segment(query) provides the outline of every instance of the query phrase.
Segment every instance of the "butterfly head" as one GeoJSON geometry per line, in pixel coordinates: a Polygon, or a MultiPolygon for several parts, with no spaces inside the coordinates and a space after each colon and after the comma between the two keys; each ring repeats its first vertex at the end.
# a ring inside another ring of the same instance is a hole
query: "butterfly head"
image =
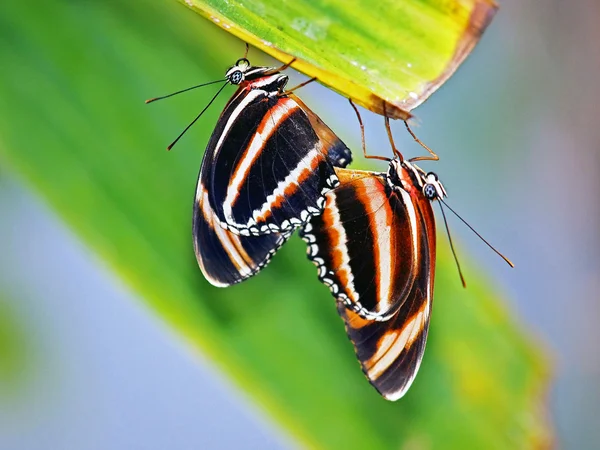
{"type": "MultiPolygon", "coordinates": [[[[246,81],[250,81],[268,75],[274,74],[274,70],[272,67],[252,66],[247,58],[242,58],[237,60],[235,64],[227,70],[225,76],[228,82],[233,85],[239,85],[246,81]]],[[[287,76],[279,74],[279,77],[284,77],[287,81],[287,76]]]]}
{"type": "Polygon", "coordinates": [[[422,190],[424,196],[429,200],[442,199],[447,196],[446,190],[442,184],[439,180],[437,175],[433,172],[428,172],[422,179],[423,183],[422,190]]]}
{"type": "Polygon", "coordinates": [[[427,200],[444,199],[447,195],[446,190],[439,180],[437,175],[433,172],[425,173],[421,168],[406,160],[401,160],[396,158],[390,162],[388,173],[388,179],[392,188],[401,188],[409,192],[413,192],[418,189],[427,200]]]}
{"type": "Polygon", "coordinates": [[[240,58],[242,59],[237,60],[235,64],[227,70],[225,76],[228,81],[232,84],[237,85],[241,84],[246,78],[246,73],[251,67],[249,60],[245,58],[240,58]]]}

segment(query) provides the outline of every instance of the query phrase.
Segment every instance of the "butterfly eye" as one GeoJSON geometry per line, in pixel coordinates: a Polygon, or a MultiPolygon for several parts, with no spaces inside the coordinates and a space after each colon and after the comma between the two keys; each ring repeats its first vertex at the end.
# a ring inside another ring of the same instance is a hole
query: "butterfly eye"
{"type": "Polygon", "coordinates": [[[240,70],[235,70],[229,74],[228,78],[230,82],[231,83],[237,85],[241,83],[244,79],[244,75],[242,71],[240,70]]]}
{"type": "Polygon", "coordinates": [[[438,194],[436,188],[433,184],[429,183],[428,183],[424,185],[423,189],[423,193],[427,199],[432,200],[438,197],[438,194]]]}

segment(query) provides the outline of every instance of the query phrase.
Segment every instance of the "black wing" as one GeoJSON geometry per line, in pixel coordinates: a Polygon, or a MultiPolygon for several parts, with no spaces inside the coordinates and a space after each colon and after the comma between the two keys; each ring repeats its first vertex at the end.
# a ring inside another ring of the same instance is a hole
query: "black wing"
{"type": "Polygon", "coordinates": [[[338,170],[341,185],[326,195],[326,206],[321,216],[313,217],[300,233],[308,245],[308,256],[318,267],[319,279],[328,286],[336,299],[366,319],[386,320],[395,314],[402,305],[414,282],[417,262],[418,244],[418,229],[415,218],[415,209],[408,193],[404,192],[402,198],[390,190],[384,174],[360,171],[338,170]]]}
{"type": "MultiPolygon", "coordinates": [[[[195,253],[200,267],[206,279],[214,285],[220,287],[225,287],[242,281],[259,272],[289,237],[294,230],[280,233],[274,232],[258,236],[245,236],[235,233],[221,226],[217,215],[210,205],[210,195],[199,180],[194,206],[193,225],[193,238],[195,253]]],[[[296,98],[305,110],[312,124],[328,151],[328,159],[330,164],[340,167],[344,167],[351,162],[351,152],[328,127],[296,98]]]]}
{"type": "Polygon", "coordinates": [[[221,227],[209,205],[206,191],[199,187],[200,201],[194,206],[193,229],[193,239],[194,249],[198,263],[206,279],[216,287],[226,287],[244,280],[254,275],[267,265],[271,258],[290,236],[292,232],[280,233],[275,233],[259,236],[245,236],[237,235],[221,227]]]}
{"type": "Polygon", "coordinates": [[[330,151],[342,163],[347,164],[349,160],[349,150],[322,122],[316,128],[314,117],[294,95],[278,96],[278,92],[269,92],[259,89],[241,90],[228,104],[220,119],[208,145],[200,171],[200,183],[208,190],[210,205],[220,223],[235,234],[255,235],[292,230],[321,212],[324,203],[323,196],[337,184],[335,172],[327,156],[330,151]],[[327,140],[332,135],[335,139],[327,140]]]}
{"type": "Polygon", "coordinates": [[[425,346],[432,303],[435,256],[435,226],[430,203],[424,199],[417,198],[404,191],[392,191],[388,185],[385,174],[339,170],[340,186],[327,195],[326,209],[321,216],[313,218],[301,232],[308,245],[308,256],[318,267],[320,280],[328,286],[338,301],[338,311],[345,323],[347,333],[355,348],[357,357],[368,380],[386,399],[395,400],[403,396],[413,381],[421,362],[425,346]]]}
{"type": "Polygon", "coordinates": [[[356,355],[363,371],[369,381],[383,397],[391,401],[398,400],[408,391],[418,372],[424,354],[432,309],[435,257],[435,234],[425,232],[420,235],[420,245],[423,250],[418,259],[418,269],[414,281],[399,310],[387,321],[366,320],[347,308],[342,304],[338,304],[338,311],[345,323],[347,333],[355,348],[356,355]]]}

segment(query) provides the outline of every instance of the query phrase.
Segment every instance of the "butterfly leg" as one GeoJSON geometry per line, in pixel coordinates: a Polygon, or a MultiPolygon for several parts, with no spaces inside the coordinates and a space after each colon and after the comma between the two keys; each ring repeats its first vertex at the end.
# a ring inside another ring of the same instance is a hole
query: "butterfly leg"
{"type": "Polygon", "coordinates": [[[303,87],[317,80],[317,77],[313,77],[298,85],[292,88],[278,94],[280,97],[283,96],[287,95],[298,89],[303,87]]]}
{"type": "Polygon", "coordinates": [[[384,100],[383,105],[384,117],[385,125],[388,136],[394,155],[397,156],[403,162],[404,158],[402,154],[397,148],[395,145],[389,121],[389,117],[387,116],[386,107],[386,103],[384,100]]]}
{"type": "Polygon", "coordinates": [[[356,114],[359,124],[361,131],[361,135],[363,154],[366,159],[375,159],[388,161],[389,163],[390,159],[386,157],[374,155],[368,155],[366,149],[365,129],[363,124],[362,119],[358,110],[351,98],[348,98],[349,102],[356,114]]]}
{"type": "Polygon", "coordinates": [[[405,123],[406,128],[415,141],[425,149],[432,155],[430,156],[422,156],[409,159],[411,162],[425,160],[430,160],[435,161],[439,160],[438,155],[434,152],[417,137],[411,129],[406,120],[404,120],[404,125],[405,123]]]}

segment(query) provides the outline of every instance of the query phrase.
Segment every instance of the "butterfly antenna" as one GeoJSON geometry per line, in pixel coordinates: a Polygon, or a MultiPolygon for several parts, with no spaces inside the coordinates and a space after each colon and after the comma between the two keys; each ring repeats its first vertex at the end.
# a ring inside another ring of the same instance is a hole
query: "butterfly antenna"
{"type": "Polygon", "coordinates": [[[463,287],[466,288],[466,282],[462,272],[458,258],[454,247],[447,220],[443,207],[441,202],[440,207],[442,214],[449,241],[452,253],[454,257],[455,261],[459,274],[463,287]]]}
{"type": "Polygon", "coordinates": [[[494,247],[485,239],[468,223],[457,213],[444,201],[442,199],[438,199],[457,217],[474,233],[491,249],[505,261],[509,266],[515,268],[514,264],[494,247]]]}
{"type": "Polygon", "coordinates": [[[205,83],[187,88],[167,95],[159,97],[152,98],[145,101],[146,105],[153,102],[171,97],[197,88],[206,86],[222,82],[228,80],[217,80],[211,82],[205,83]]]}
{"type": "Polygon", "coordinates": [[[167,150],[171,150],[172,148],[178,141],[187,131],[202,115],[211,105],[218,96],[222,91],[228,84],[226,81],[223,85],[217,92],[210,101],[202,110],[196,117],[180,134],[167,148],[167,150]]]}
{"type": "Polygon", "coordinates": [[[246,41],[245,46],[245,51],[244,55],[242,59],[246,59],[248,55],[249,51],[249,45],[246,41]]]}

